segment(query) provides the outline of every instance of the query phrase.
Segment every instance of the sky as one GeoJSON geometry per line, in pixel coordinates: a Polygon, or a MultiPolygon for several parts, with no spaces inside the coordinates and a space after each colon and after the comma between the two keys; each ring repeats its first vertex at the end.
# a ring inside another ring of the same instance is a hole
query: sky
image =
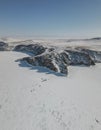
{"type": "Polygon", "coordinates": [[[35,37],[85,37],[92,37],[101,36],[101,0],[0,0],[0,37],[11,36],[16,36],[35,37]]]}

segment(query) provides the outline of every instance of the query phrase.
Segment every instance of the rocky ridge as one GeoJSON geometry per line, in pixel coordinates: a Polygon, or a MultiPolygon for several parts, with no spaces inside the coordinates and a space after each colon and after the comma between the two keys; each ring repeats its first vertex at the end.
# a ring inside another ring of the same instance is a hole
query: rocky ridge
{"type": "Polygon", "coordinates": [[[8,49],[8,44],[4,42],[0,42],[0,51],[7,51],[8,49]]]}
{"type": "Polygon", "coordinates": [[[101,63],[101,51],[92,50],[87,48],[81,47],[67,47],[63,48],[55,46],[48,46],[37,43],[38,44],[27,44],[29,45],[21,44],[17,45],[12,47],[10,46],[6,43],[2,42],[0,42],[0,51],[8,51],[8,50],[21,52],[26,53],[30,56],[26,57],[25,57],[21,59],[20,58],[20,62],[25,61],[29,64],[33,66],[40,66],[45,67],[55,72],[61,73],[65,75],[69,74],[68,73],[68,66],[73,65],[79,65],[88,66],[95,65],[97,63],[101,63]]]}

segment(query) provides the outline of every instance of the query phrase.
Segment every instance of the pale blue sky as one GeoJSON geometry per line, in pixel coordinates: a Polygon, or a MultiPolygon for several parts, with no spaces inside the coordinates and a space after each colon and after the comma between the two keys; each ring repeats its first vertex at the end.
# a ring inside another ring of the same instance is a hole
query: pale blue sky
{"type": "Polygon", "coordinates": [[[101,0],[0,0],[0,37],[3,36],[26,36],[24,37],[30,36],[39,36],[46,37],[50,36],[55,37],[65,37],[63,36],[72,37],[90,37],[101,36],[101,0]]]}

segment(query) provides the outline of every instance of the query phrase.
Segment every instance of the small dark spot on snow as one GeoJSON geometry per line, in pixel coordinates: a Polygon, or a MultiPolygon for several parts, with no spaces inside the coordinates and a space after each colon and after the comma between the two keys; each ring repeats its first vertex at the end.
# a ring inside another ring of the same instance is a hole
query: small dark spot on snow
{"type": "Polygon", "coordinates": [[[63,105],[64,103],[64,101],[60,101],[62,102],[59,104],[63,105]]]}
{"type": "Polygon", "coordinates": [[[34,92],[35,90],[36,89],[32,89],[31,91],[30,89],[30,92],[34,92]]]}
{"type": "Polygon", "coordinates": [[[95,119],[96,123],[100,124],[98,123],[100,123],[98,119],[95,119]]]}
{"type": "Polygon", "coordinates": [[[41,78],[41,82],[44,82],[48,80],[46,79],[41,78]]]}
{"type": "Polygon", "coordinates": [[[92,130],[94,129],[94,126],[92,125],[90,126],[92,130]]]}
{"type": "Polygon", "coordinates": [[[41,85],[38,86],[41,87],[41,85]]]}

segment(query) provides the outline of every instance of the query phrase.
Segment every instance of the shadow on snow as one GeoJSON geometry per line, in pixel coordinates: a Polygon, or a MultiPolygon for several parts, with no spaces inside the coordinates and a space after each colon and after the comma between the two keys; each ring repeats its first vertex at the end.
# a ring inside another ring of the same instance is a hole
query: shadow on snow
{"type": "Polygon", "coordinates": [[[27,67],[31,70],[37,70],[37,72],[42,73],[48,74],[52,74],[57,76],[61,76],[65,77],[66,75],[56,72],[53,71],[45,67],[39,66],[33,66],[27,63],[26,61],[17,60],[14,62],[20,62],[19,65],[21,67],[27,67]]]}

